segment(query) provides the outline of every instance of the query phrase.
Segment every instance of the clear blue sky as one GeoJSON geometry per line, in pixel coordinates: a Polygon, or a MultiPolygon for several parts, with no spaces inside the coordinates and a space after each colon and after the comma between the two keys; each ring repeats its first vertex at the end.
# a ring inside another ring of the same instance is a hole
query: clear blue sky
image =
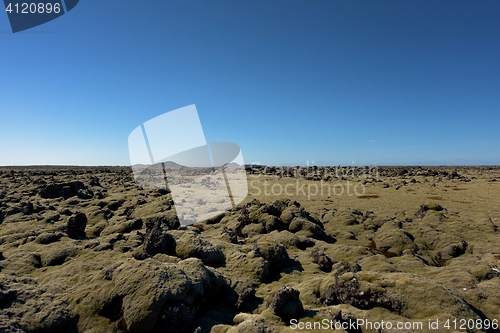
{"type": "Polygon", "coordinates": [[[419,0],[367,1],[244,0],[238,1],[82,0],[71,12],[49,23],[13,35],[6,13],[0,13],[0,43],[2,51],[0,66],[0,165],[55,164],[93,165],[130,165],[126,138],[136,126],[162,113],[195,103],[208,141],[231,141],[240,145],[246,162],[283,165],[328,164],[357,165],[500,164],[500,1],[423,1],[419,0]]]}

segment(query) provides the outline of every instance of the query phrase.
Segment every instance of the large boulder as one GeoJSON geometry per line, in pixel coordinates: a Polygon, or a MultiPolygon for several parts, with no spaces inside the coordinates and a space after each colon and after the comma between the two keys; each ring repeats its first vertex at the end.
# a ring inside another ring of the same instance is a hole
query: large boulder
{"type": "Polygon", "coordinates": [[[375,235],[373,242],[374,246],[376,243],[376,249],[382,252],[384,255],[393,254],[393,256],[398,256],[402,255],[404,251],[408,250],[413,253],[419,250],[418,246],[414,242],[415,238],[412,234],[402,229],[399,223],[391,222],[387,222],[378,229],[375,235]]]}
{"type": "Polygon", "coordinates": [[[220,285],[220,278],[204,266],[199,259],[190,259],[178,264],[165,264],[150,258],[142,261],[128,260],[114,270],[112,278],[115,287],[114,291],[122,300],[122,318],[117,321],[131,333],[145,333],[154,331],[184,332],[193,331],[191,325],[204,305],[217,291],[220,285]]]}
{"type": "Polygon", "coordinates": [[[198,232],[190,231],[184,231],[176,234],[176,252],[177,256],[183,259],[192,258],[200,258],[206,266],[219,267],[225,266],[226,262],[225,256],[220,246],[213,244],[200,235],[198,232]]]}
{"type": "Polygon", "coordinates": [[[391,311],[399,312],[403,305],[399,299],[390,296],[383,287],[363,282],[359,275],[362,267],[355,263],[342,262],[334,266],[334,277],[333,281],[326,290],[322,298],[325,305],[348,304],[360,309],[371,309],[377,307],[385,308],[391,311]]]}
{"type": "Polygon", "coordinates": [[[318,248],[315,248],[311,253],[312,261],[317,264],[322,271],[327,272],[331,272],[332,268],[333,263],[334,264],[333,260],[322,251],[318,248]]]}
{"type": "Polygon", "coordinates": [[[85,230],[87,223],[87,218],[85,214],[86,213],[84,213],[79,212],[69,218],[67,223],[66,230],[67,233],[70,238],[75,238],[73,239],[81,238],[85,238],[86,234],[85,235],[85,230]]]}
{"type": "Polygon", "coordinates": [[[271,308],[276,315],[277,315],[288,324],[290,320],[294,318],[298,318],[304,310],[302,303],[299,298],[300,292],[297,290],[285,286],[274,293],[266,303],[267,308],[271,308]]]}
{"type": "Polygon", "coordinates": [[[146,234],[144,237],[144,241],[143,246],[144,252],[148,255],[153,256],[159,253],[168,254],[168,255],[175,254],[175,250],[176,244],[174,237],[163,229],[164,225],[160,219],[148,219],[146,223],[146,234]]]}
{"type": "Polygon", "coordinates": [[[170,230],[174,230],[179,228],[180,226],[180,222],[174,210],[168,210],[168,211],[160,215],[151,216],[145,219],[146,228],[149,225],[156,225],[165,229],[170,230]]]}
{"type": "Polygon", "coordinates": [[[247,288],[239,295],[238,300],[236,304],[236,308],[238,312],[250,312],[256,307],[258,300],[256,297],[256,290],[253,288],[247,288]]]}
{"type": "Polygon", "coordinates": [[[260,239],[257,243],[257,245],[254,251],[262,256],[265,260],[269,262],[270,269],[274,271],[278,271],[284,268],[289,266],[292,262],[285,247],[283,245],[270,241],[264,239],[260,239]]]}

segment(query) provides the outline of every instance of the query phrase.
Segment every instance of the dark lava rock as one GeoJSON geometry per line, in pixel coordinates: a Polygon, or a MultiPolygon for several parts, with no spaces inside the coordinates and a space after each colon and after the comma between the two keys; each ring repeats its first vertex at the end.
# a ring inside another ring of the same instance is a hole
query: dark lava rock
{"type": "Polygon", "coordinates": [[[166,214],[160,216],[156,216],[148,217],[145,222],[146,226],[146,229],[148,229],[148,225],[151,226],[156,225],[159,227],[164,228],[168,230],[175,230],[179,228],[180,227],[180,223],[178,217],[173,211],[166,214]]]}
{"type": "Polygon", "coordinates": [[[177,256],[182,259],[193,258],[201,259],[205,265],[213,267],[223,267],[226,263],[226,259],[221,247],[207,240],[198,233],[185,232],[181,237],[176,238],[176,247],[175,251],[177,256]]]}
{"type": "Polygon", "coordinates": [[[222,235],[225,236],[226,239],[233,244],[238,244],[238,238],[236,233],[232,230],[226,227],[225,226],[222,232],[222,235]]]}
{"type": "MultiPolygon", "coordinates": [[[[281,215],[281,213],[288,205],[289,201],[287,200],[277,200],[271,205],[274,207],[278,210],[280,215],[281,215]]],[[[299,204],[296,202],[294,202],[294,204],[299,204]]],[[[278,214],[277,216],[279,216],[278,214]]]]}
{"type": "Polygon", "coordinates": [[[396,173],[400,176],[402,176],[408,174],[409,171],[407,169],[403,169],[398,172],[396,173]]]}
{"type": "Polygon", "coordinates": [[[136,203],[136,205],[142,205],[147,203],[147,201],[143,198],[139,198],[136,203]]]}
{"type": "Polygon", "coordinates": [[[105,243],[101,244],[100,244],[95,247],[94,250],[95,251],[100,252],[98,251],[112,250],[113,248],[113,244],[108,242],[105,243]]]}
{"type": "Polygon", "coordinates": [[[77,212],[75,215],[70,217],[68,221],[66,231],[69,237],[75,239],[79,238],[83,238],[87,235],[85,235],[85,230],[87,223],[87,218],[85,214],[86,213],[77,212]]]}
{"type": "Polygon", "coordinates": [[[345,331],[348,333],[362,333],[361,325],[358,325],[358,320],[345,312],[340,311],[334,316],[333,320],[338,323],[340,323],[341,328],[342,327],[346,327],[345,331]]]}
{"type": "Polygon", "coordinates": [[[133,231],[134,230],[139,230],[142,228],[143,224],[143,223],[142,219],[138,218],[136,219],[135,219],[130,222],[126,223],[124,228],[119,232],[124,233],[129,233],[133,231]]]}
{"type": "Polygon", "coordinates": [[[72,182],[57,184],[51,184],[43,187],[39,190],[39,194],[42,198],[47,199],[52,199],[61,197],[65,199],[75,196],[93,196],[93,192],[87,189],[85,185],[80,181],[76,181],[72,182]]]}
{"type": "Polygon", "coordinates": [[[417,216],[423,218],[428,210],[438,211],[442,211],[443,209],[443,207],[438,204],[431,204],[427,205],[421,205],[420,207],[415,214],[417,216]]]}
{"type": "Polygon", "coordinates": [[[11,207],[6,210],[6,215],[13,215],[21,212],[21,208],[16,206],[12,207],[11,207]]]}
{"type": "Polygon", "coordinates": [[[150,256],[144,253],[135,253],[132,255],[134,259],[141,261],[146,259],[149,258],[150,258],[150,256]]]}
{"type": "Polygon", "coordinates": [[[32,202],[25,202],[21,204],[21,211],[23,214],[24,215],[29,215],[33,213],[34,213],[34,207],[32,202]]]}
{"type": "Polygon", "coordinates": [[[450,244],[437,252],[434,258],[435,263],[439,266],[445,266],[446,264],[450,259],[458,257],[464,254],[468,246],[468,243],[464,240],[463,240],[459,243],[454,243],[450,244]]]}
{"type": "Polygon", "coordinates": [[[253,288],[247,288],[239,295],[238,300],[236,304],[236,308],[238,312],[250,312],[255,309],[257,300],[256,295],[256,290],[253,288]]]}
{"type": "Polygon", "coordinates": [[[89,182],[89,185],[92,186],[101,186],[100,182],[98,177],[92,177],[89,182]]]}
{"type": "Polygon", "coordinates": [[[8,290],[1,290],[5,287],[2,285],[0,285],[0,307],[5,307],[10,302],[16,299],[17,295],[17,291],[15,290],[10,289],[8,290]]]}
{"type": "Polygon", "coordinates": [[[115,211],[126,201],[122,199],[123,200],[116,200],[111,202],[107,204],[108,209],[112,210],[110,211],[115,211]]]}
{"type": "Polygon", "coordinates": [[[112,277],[115,270],[116,270],[117,266],[109,268],[105,271],[104,278],[107,280],[112,280],[112,277]]]}
{"type": "MultiPolygon", "coordinates": [[[[60,214],[52,212],[48,214],[47,215],[44,220],[45,223],[53,223],[59,221],[60,217],[60,214]]],[[[72,215],[71,213],[70,215],[72,215]]]]}
{"type": "Polygon", "coordinates": [[[235,215],[237,219],[237,224],[234,230],[239,237],[244,238],[250,238],[260,234],[267,234],[276,230],[280,231],[287,230],[293,233],[298,233],[304,237],[308,237],[332,243],[336,240],[325,232],[323,224],[304,209],[300,207],[299,203],[288,200],[278,200],[271,204],[262,203],[258,200],[254,199],[241,208],[236,208],[240,215],[235,215]]]}
{"type": "Polygon", "coordinates": [[[287,250],[283,245],[273,242],[263,240],[259,240],[254,251],[257,257],[259,255],[269,262],[269,268],[274,271],[278,271],[286,267],[287,267],[293,263],[288,254],[287,250]]]}
{"type": "Polygon", "coordinates": [[[177,332],[186,332],[186,319],[194,319],[198,311],[198,306],[189,305],[181,302],[174,304],[170,305],[166,305],[161,311],[157,325],[162,328],[166,331],[177,332]]]}
{"type": "Polygon", "coordinates": [[[331,272],[332,268],[332,267],[334,263],[330,257],[329,257],[317,248],[315,248],[311,253],[311,257],[313,258],[313,262],[317,264],[322,271],[327,272],[331,272]]]}
{"type": "Polygon", "coordinates": [[[67,208],[64,208],[61,212],[61,214],[68,216],[74,215],[73,214],[73,212],[67,208]]]}
{"type": "Polygon", "coordinates": [[[269,233],[274,230],[284,229],[284,225],[280,218],[281,213],[287,202],[277,201],[273,204],[265,204],[256,199],[246,204],[240,211],[240,215],[238,218],[238,225],[236,229],[236,232],[239,236],[244,238],[253,236],[257,234],[269,233]]]}
{"type": "Polygon", "coordinates": [[[176,243],[174,238],[162,228],[163,223],[163,218],[148,218],[146,222],[146,232],[143,245],[144,251],[147,255],[153,256],[159,253],[169,254],[170,255],[175,254],[176,243]]]}
{"type": "Polygon", "coordinates": [[[299,298],[300,292],[297,290],[284,286],[284,287],[272,295],[271,299],[266,303],[267,308],[272,309],[276,315],[277,315],[288,324],[292,318],[297,318],[304,310],[302,303],[299,298]]]}
{"type": "Polygon", "coordinates": [[[377,307],[382,307],[392,311],[398,312],[402,309],[402,305],[400,301],[389,296],[386,291],[367,289],[369,290],[362,291],[360,287],[359,277],[355,273],[361,270],[360,265],[342,262],[335,274],[335,284],[328,289],[323,301],[325,305],[349,304],[360,309],[367,310],[377,307]],[[349,272],[354,273],[352,279],[345,281],[341,278],[342,275],[349,272]]]}
{"type": "Polygon", "coordinates": [[[493,265],[490,265],[490,267],[492,270],[485,275],[485,279],[489,279],[488,280],[498,276],[499,278],[500,276],[500,271],[497,266],[493,265]]]}

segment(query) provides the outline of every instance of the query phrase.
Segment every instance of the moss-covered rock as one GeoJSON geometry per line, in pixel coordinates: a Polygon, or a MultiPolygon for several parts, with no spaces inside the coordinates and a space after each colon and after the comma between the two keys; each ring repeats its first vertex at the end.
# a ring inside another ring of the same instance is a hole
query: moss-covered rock
{"type": "Polygon", "coordinates": [[[79,249],[79,247],[70,243],[64,244],[56,244],[49,249],[41,255],[41,262],[43,266],[51,266],[60,265],[64,263],[67,259],[76,255],[79,249]]]}
{"type": "Polygon", "coordinates": [[[214,267],[220,267],[225,265],[226,259],[221,247],[212,243],[196,232],[188,231],[175,233],[176,239],[176,247],[175,249],[177,256],[183,259],[192,258],[198,258],[202,260],[204,264],[214,267]]]}

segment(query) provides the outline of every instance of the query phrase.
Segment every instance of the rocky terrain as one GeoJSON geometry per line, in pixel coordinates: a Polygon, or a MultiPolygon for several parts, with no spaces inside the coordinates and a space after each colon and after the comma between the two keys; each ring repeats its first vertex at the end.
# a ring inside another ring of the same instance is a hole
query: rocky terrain
{"type": "Polygon", "coordinates": [[[380,167],[376,168],[338,167],[279,167],[247,166],[249,195],[242,203],[228,212],[191,226],[182,226],[176,215],[174,202],[168,188],[147,189],[137,185],[129,167],[0,167],[0,332],[32,333],[37,332],[186,332],[190,333],[279,332],[500,332],[495,324],[500,318],[500,167],[380,167]],[[396,323],[422,323],[421,327],[395,328],[396,323]],[[439,329],[429,328],[429,322],[438,323],[439,329]],[[395,326],[376,326],[383,321],[395,326]],[[328,328],[318,326],[327,322],[328,328]]]}

